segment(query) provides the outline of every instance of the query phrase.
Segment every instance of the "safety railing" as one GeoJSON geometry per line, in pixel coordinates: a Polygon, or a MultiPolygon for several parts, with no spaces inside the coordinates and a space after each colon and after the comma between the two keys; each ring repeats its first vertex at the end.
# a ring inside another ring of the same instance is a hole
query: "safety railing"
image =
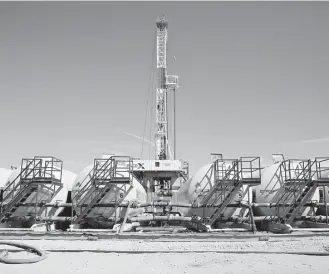
{"type": "Polygon", "coordinates": [[[236,159],[218,159],[213,162],[214,167],[215,181],[221,180],[225,178],[227,180],[228,180],[233,177],[234,177],[236,176],[234,175],[239,173],[239,165],[237,164],[238,160],[236,159]]]}
{"type": "Polygon", "coordinates": [[[315,158],[316,166],[316,176],[318,181],[322,183],[329,183],[329,157],[317,157],[315,158]]]}
{"type": "Polygon", "coordinates": [[[295,181],[293,182],[302,181],[306,181],[311,179],[315,173],[315,169],[312,169],[313,165],[313,161],[312,161],[308,159],[290,159],[283,162],[283,165],[285,177],[284,178],[286,182],[289,181],[295,181]]]}
{"type": "Polygon", "coordinates": [[[239,165],[240,177],[241,180],[258,180],[260,184],[261,173],[260,162],[260,157],[241,157],[239,161],[239,165]]]}
{"type": "Polygon", "coordinates": [[[50,182],[57,181],[61,181],[62,177],[62,170],[63,162],[55,157],[43,156],[37,156],[32,159],[28,159],[26,158],[22,159],[21,168],[22,172],[20,178],[23,180],[37,180],[52,181],[50,182]]]}

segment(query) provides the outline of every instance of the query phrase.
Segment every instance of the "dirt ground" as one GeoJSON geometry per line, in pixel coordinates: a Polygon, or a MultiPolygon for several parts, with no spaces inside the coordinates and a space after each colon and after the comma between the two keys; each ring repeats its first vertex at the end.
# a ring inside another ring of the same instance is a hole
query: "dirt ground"
{"type": "MultiPolygon", "coordinates": [[[[314,273],[329,273],[329,257],[298,255],[264,254],[219,254],[212,251],[301,251],[319,251],[324,252],[329,251],[329,237],[310,237],[304,238],[269,239],[269,241],[260,241],[254,239],[230,242],[217,240],[213,241],[172,241],[150,240],[106,240],[88,241],[76,240],[72,241],[66,240],[15,240],[15,242],[21,242],[47,250],[48,257],[42,262],[26,265],[10,265],[0,264],[0,273],[7,274],[26,274],[45,273],[49,274],[68,273],[78,273],[82,274],[99,273],[166,273],[170,274],[177,273],[199,273],[203,271],[207,273],[314,273]],[[49,252],[49,250],[60,250],[94,250],[129,251],[171,251],[172,253],[133,254],[117,253],[95,253],[89,252],[57,253],[49,252]],[[189,251],[189,253],[173,253],[176,251],[189,251]]],[[[24,251],[17,253],[10,253],[10,257],[28,257],[24,251]]],[[[6,249],[16,249],[11,246],[6,249]]],[[[1,246],[0,252],[5,247],[1,246]]]]}

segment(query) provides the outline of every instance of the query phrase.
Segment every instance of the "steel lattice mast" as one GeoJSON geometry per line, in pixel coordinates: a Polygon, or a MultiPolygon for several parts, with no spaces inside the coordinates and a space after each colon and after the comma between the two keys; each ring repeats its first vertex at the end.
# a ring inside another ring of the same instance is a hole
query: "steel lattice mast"
{"type": "Polygon", "coordinates": [[[167,33],[168,23],[165,19],[163,14],[156,22],[157,32],[156,31],[157,39],[157,77],[156,100],[156,123],[155,146],[156,153],[155,158],[157,160],[164,160],[168,159],[168,126],[167,103],[167,93],[168,89],[173,89],[174,91],[177,86],[178,76],[167,76],[167,33]]]}
{"type": "MultiPolygon", "coordinates": [[[[147,198],[147,202],[151,205],[145,209],[148,215],[151,212],[167,216],[171,215],[172,208],[169,206],[177,189],[173,190],[173,186],[181,177],[185,182],[188,177],[188,163],[182,160],[176,160],[175,153],[173,157],[169,157],[168,122],[168,110],[167,106],[168,96],[168,91],[172,91],[174,96],[174,129],[175,127],[175,91],[178,86],[178,76],[167,75],[167,32],[168,24],[163,15],[156,21],[156,63],[157,71],[155,116],[156,128],[154,139],[155,143],[155,159],[150,159],[146,160],[136,159],[133,162],[134,166],[133,171],[134,175],[141,183],[146,190],[147,198]],[[168,206],[160,205],[154,205],[154,201],[155,202],[167,203],[168,206]]],[[[175,137],[175,128],[174,135],[175,137]]]]}

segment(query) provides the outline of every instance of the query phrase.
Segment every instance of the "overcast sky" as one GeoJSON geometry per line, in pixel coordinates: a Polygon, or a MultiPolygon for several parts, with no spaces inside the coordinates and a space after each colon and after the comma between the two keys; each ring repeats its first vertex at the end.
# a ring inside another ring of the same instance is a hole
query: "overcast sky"
{"type": "MultiPolygon", "coordinates": [[[[77,173],[104,152],[123,153],[127,155],[141,156],[141,141],[123,132],[143,136],[144,124],[151,72],[156,67],[152,62],[155,22],[157,16],[164,12],[169,22],[168,61],[168,74],[180,75],[180,87],[177,93],[177,156],[190,162],[192,173],[209,161],[211,152],[223,153],[225,157],[262,156],[266,160],[270,159],[272,153],[283,153],[288,157],[329,156],[329,130],[328,123],[329,83],[328,79],[329,57],[329,3],[323,2],[109,2],[88,3],[64,2],[2,3],[0,5],[0,167],[19,165],[21,157],[32,157],[36,155],[51,155],[63,159],[65,168],[77,173]]],[[[146,134],[149,139],[151,125],[150,112],[148,112],[146,134]]]]}

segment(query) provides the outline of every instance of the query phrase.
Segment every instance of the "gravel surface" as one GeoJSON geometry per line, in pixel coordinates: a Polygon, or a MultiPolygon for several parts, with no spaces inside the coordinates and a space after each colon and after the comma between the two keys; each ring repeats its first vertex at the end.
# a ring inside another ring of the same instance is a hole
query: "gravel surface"
{"type": "MultiPolygon", "coordinates": [[[[220,241],[208,242],[169,242],[134,240],[109,240],[87,241],[43,240],[24,240],[20,242],[47,250],[62,249],[60,250],[80,249],[96,250],[139,251],[155,250],[174,251],[211,251],[207,253],[166,254],[162,253],[154,254],[130,254],[114,253],[106,254],[85,252],[79,253],[48,253],[48,258],[40,263],[25,265],[10,265],[0,264],[0,273],[8,274],[21,273],[27,274],[44,273],[50,274],[55,273],[96,273],[144,273],[199,273],[204,270],[208,273],[323,273],[329,273],[329,257],[323,257],[298,255],[264,254],[220,254],[210,252],[216,250],[231,251],[247,250],[256,251],[305,251],[309,252],[316,251],[329,251],[329,237],[315,237],[313,238],[287,239],[279,241],[271,238],[267,241],[256,241],[224,242],[220,241]]],[[[10,253],[10,257],[19,257],[26,258],[26,252],[10,253]]],[[[0,251],[5,248],[0,246],[0,251]]],[[[11,247],[7,249],[15,249],[11,247]]]]}

